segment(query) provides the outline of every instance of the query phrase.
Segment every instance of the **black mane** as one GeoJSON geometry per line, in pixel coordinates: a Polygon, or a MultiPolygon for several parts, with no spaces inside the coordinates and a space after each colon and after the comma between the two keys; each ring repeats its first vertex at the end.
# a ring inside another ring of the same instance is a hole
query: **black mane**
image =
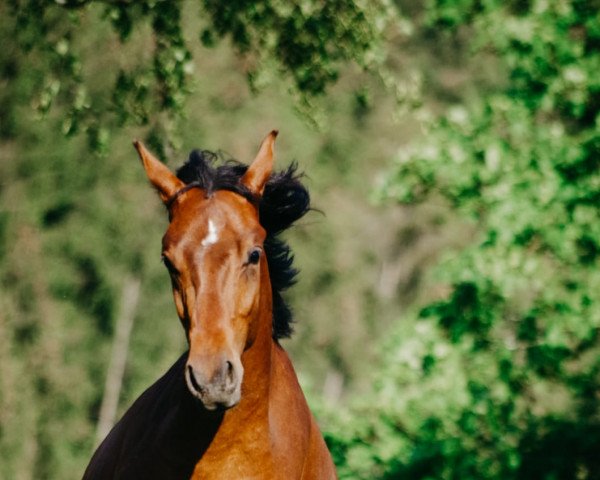
{"type": "Polygon", "coordinates": [[[283,292],[295,283],[298,270],[293,267],[293,255],[288,244],[279,238],[279,234],[288,228],[310,210],[310,199],[308,191],[300,182],[301,175],[297,173],[297,166],[294,162],[285,170],[273,173],[268,180],[261,198],[255,197],[245,186],[240,183],[240,179],[247,170],[247,166],[231,159],[216,165],[219,155],[208,151],[193,150],[185,164],[177,170],[177,177],[191,187],[196,186],[205,190],[208,195],[217,190],[228,190],[240,194],[258,206],[260,223],[267,232],[264,248],[267,257],[273,297],[273,338],[277,340],[289,337],[292,332],[292,313],[282,296],[283,292]]]}

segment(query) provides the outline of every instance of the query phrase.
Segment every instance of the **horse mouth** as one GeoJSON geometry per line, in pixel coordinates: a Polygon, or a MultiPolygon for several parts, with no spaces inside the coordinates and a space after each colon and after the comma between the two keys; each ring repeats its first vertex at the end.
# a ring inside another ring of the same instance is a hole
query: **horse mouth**
{"type": "Polygon", "coordinates": [[[204,409],[211,412],[223,412],[228,410],[234,407],[239,403],[239,399],[215,400],[210,399],[200,396],[194,395],[201,403],[204,409]]]}
{"type": "Polygon", "coordinates": [[[241,395],[239,385],[231,385],[213,384],[205,386],[199,384],[194,375],[192,367],[188,366],[185,376],[188,389],[193,396],[198,399],[204,408],[209,411],[222,412],[234,407],[239,403],[241,395]]]}

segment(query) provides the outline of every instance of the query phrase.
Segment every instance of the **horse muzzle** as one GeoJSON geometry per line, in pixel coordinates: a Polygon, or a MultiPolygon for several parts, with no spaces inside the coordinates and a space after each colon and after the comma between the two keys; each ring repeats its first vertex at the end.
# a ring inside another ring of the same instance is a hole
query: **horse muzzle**
{"type": "Polygon", "coordinates": [[[222,358],[197,358],[193,359],[189,358],[186,366],[185,377],[187,386],[192,395],[200,400],[204,407],[211,411],[228,409],[238,404],[241,398],[241,388],[243,373],[243,368],[240,361],[231,360],[222,358]]]}

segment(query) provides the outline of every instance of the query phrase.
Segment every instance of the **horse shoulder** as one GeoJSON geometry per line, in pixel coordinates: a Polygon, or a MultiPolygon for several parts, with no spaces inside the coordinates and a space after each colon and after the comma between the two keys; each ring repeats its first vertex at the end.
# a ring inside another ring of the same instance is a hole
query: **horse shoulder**
{"type": "Polygon", "coordinates": [[[311,414],[311,434],[308,453],[304,469],[302,473],[302,480],[332,480],[337,479],[337,476],[332,458],[319,428],[313,416],[311,414]]]}
{"type": "Polygon", "coordinates": [[[331,458],[319,429],[305,399],[292,364],[287,354],[278,344],[274,344],[273,348],[272,377],[270,399],[270,425],[272,438],[274,462],[278,471],[282,472],[282,478],[326,479],[335,478],[335,474],[331,458]]]}

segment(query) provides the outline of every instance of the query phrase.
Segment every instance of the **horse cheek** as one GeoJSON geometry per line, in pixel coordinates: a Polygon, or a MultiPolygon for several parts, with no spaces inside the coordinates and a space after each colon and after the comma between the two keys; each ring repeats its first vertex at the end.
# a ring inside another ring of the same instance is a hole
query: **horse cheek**
{"type": "Polygon", "coordinates": [[[244,350],[248,349],[253,343],[256,338],[258,331],[258,315],[260,282],[260,278],[256,269],[250,269],[243,273],[240,281],[240,285],[237,291],[237,315],[238,321],[242,322],[245,333],[243,342],[244,344],[244,350]]]}
{"type": "Polygon", "coordinates": [[[185,313],[184,301],[181,293],[179,289],[174,286],[173,289],[173,294],[174,302],[177,314],[186,332],[189,328],[189,322],[186,318],[185,313]]]}

